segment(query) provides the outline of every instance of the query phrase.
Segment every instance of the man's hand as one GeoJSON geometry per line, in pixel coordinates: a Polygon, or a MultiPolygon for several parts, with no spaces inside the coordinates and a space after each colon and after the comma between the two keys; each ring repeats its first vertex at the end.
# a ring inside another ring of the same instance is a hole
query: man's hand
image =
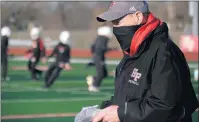
{"type": "Polygon", "coordinates": [[[29,59],[34,55],[32,53],[28,53],[24,55],[25,58],[29,59]]]}
{"type": "Polygon", "coordinates": [[[35,57],[31,57],[31,62],[35,62],[36,60],[36,58],[35,57]]]}
{"type": "Polygon", "coordinates": [[[64,63],[60,62],[62,63],[59,63],[59,67],[62,68],[64,68],[64,63]]]}
{"type": "Polygon", "coordinates": [[[101,122],[105,116],[106,115],[106,111],[104,110],[103,110],[99,112],[92,118],[92,122],[101,122]]]}
{"type": "Polygon", "coordinates": [[[68,63],[64,65],[64,69],[69,70],[71,70],[72,69],[70,65],[70,63],[69,65],[68,63]]]}
{"type": "Polygon", "coordinates": [[[106,113],[105,117],[104,117],[102,122],[120,122],[118,115],[117,110],[119,106],[113,105],[109,107],[108,107],[105,109],[106,113]]]}
{"type": "Polygon", "coordinates": [[[37,44],[36,41],[33,41],[32,44],[32,48],[37,48],[37,44]]]}
{"type": "Polygon", "coordinates": [[[117,111],[118,107],[119,106],[113,105],[104,109],[98,113],[92,118],[92,122],[101,122],[99,121],[106,122],[120,122],[117,111]]]}

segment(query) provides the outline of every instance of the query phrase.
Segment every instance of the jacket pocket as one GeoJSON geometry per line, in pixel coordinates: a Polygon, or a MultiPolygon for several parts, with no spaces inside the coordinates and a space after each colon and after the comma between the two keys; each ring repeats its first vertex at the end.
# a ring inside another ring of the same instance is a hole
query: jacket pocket
{"type": "Polygon", "coordinates": [[[129,80],[126,87],[126,101],[133,100],[131,99],[136,99],[139,97],[136,95],[139,91],[139,86],[132,83],[130,82],[133,82],[129,80]]]}

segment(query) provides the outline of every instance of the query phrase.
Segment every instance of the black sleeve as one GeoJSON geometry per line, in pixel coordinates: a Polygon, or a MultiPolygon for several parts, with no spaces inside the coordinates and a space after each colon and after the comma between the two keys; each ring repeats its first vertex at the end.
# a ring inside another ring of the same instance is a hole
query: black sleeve
{"type": "Polygon", "coordinates": [[[108,48],[108,41],[107,39],[104,43],[103,47],[102,45],[102,49],[105,53],[106,52],[110,50],[112,49],[110,48],[108,48]]]}
{"type": "Polygon", "coordinates": [[[6,50],[8,47],[8,43],[9,43],[8,39],[9,41],[8,37],[5,41],[6,41],[5,44],[6,50]]]}
{"type": "Polygon", "coordinates": [[[41,53],[41,57],[45,57],[46,55],[46,49],[42,41],[39,41],[39,46],[41,53]]]}
{"type": "Polygon", "coordinates": [[[108,41],[109,39],[105,37],[99,36],[96,38],[95,45],[95,47],[97,51],[99,50],[103,52],[106,52],[108,49],[108,41]]]}
{"type": "Polygon", "coordinates": [[[45,57],[46,55],[46,51],[45,46],[41,52],[41,57],[45,57]]]}
{"type": "Polygon", "coordinates": [[[34,48],[32,48],[33,57],[37,57],[39,54],[40,47],[39,46],[39,42],[38,41],[34,41],[31,43],[36,43],[36,47],[34,48]]]}
{"type": "Polygon", "coordinates": [[[55,47],[52,52],[48,57],[49,58],[55,55],[56,55],[56,54],[58,50],[58,45],[56,46],[55,47]]]}
{"type": "Polygon", "coordinates": [[[70,63],[70,58],[71,58],[70,54],[71,50],[69,46],[68,45],[64,53],[65,54],[63,58],[64,63],[70,63]]]}
{"type": "Polygon", "coordinates": [[[113,97],[114,99],[113,95],[110,100],[103,101],[100,106],[100,109],[103,109],[112,105],[113,103],[113,97]]]}
{"type": "Polygon", "coordinates": [[[147,93],[146,97],[141,99],[136,99],[129,101],[126,103],[126,107],[119,107],[118,110],[118,115],[121,121],[122,122],[125,118],[126,122],[166,122],[170,114],[172,109],[176,104],[178,102],[181,95],[181,85],[179,79],[181,77],[179,71],[177,66],[176,68],[176,63],[177,63],[175,59],[172,59],[170,52],[166,51],[163,46],[163,49],[160,49],[157,53],[153,69],[153,71],[151,71],[151,79],[152,81],[151,88],[147,93]]]}
{"type": "Polygon", "coordinates": [[[8,44],[8,42],[9,38],[5,36],[4,35],[1,39],[1,47],[6,50],[7,50],[8,44]]]}
{"type": "Polygon", "coordinates": [[[91,53],[93,54],[95,51],[95,43],[91,45],[91,53]]]}
{"type": "Polygon", "coordinates": [[[106,42],[105,41],[107,40],[98,40],[95,46],[95,60],[100,63],[100,62],[104,61],[105,54],[107,49],[107,45],[105,44],[106,42]]]}

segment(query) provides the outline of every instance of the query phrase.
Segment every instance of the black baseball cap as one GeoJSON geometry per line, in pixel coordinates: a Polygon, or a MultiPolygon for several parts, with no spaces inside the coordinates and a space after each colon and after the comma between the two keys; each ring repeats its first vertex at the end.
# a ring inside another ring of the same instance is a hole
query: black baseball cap
{"type": "Polygon", "coordinates": [[[110,21],[118,19],[128,14],[132,14],[138,11],[142,12],[142,13],[146,14],[150,13],[147,2],[143,1],[113,1],[110,6],[108,10],[108,11],[105,12],[101,14],[97,17],[97,20],[100,22],[110,21]]]}

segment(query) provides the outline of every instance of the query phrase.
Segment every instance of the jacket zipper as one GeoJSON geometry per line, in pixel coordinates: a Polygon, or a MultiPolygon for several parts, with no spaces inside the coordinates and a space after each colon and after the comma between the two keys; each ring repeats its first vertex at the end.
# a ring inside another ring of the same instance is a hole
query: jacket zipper
{"type": "Polygon", "coordinates": [[[128,104],[127,96],[126,96],[125,100],[125,104],[124,117],[124,122],[126,122],[126,117],[128,104]]]}
{"type": "MultiPolygon", "coordinates": [[[[124,68],[125,64],[126,64],[127,60],[131,59],[130,58],[126,56],[123,61],[121,66],[119,70],[118,76],[120,76],[123,68],[124,68]]],[[[127,106],[128,104],[127,99],[127,95],[125,99],[125,104],[124,117],[124,122],[126,122],[127,106]]],[[[119,89],[121,89],[122,85],[120,85],[119,89]]]]}

